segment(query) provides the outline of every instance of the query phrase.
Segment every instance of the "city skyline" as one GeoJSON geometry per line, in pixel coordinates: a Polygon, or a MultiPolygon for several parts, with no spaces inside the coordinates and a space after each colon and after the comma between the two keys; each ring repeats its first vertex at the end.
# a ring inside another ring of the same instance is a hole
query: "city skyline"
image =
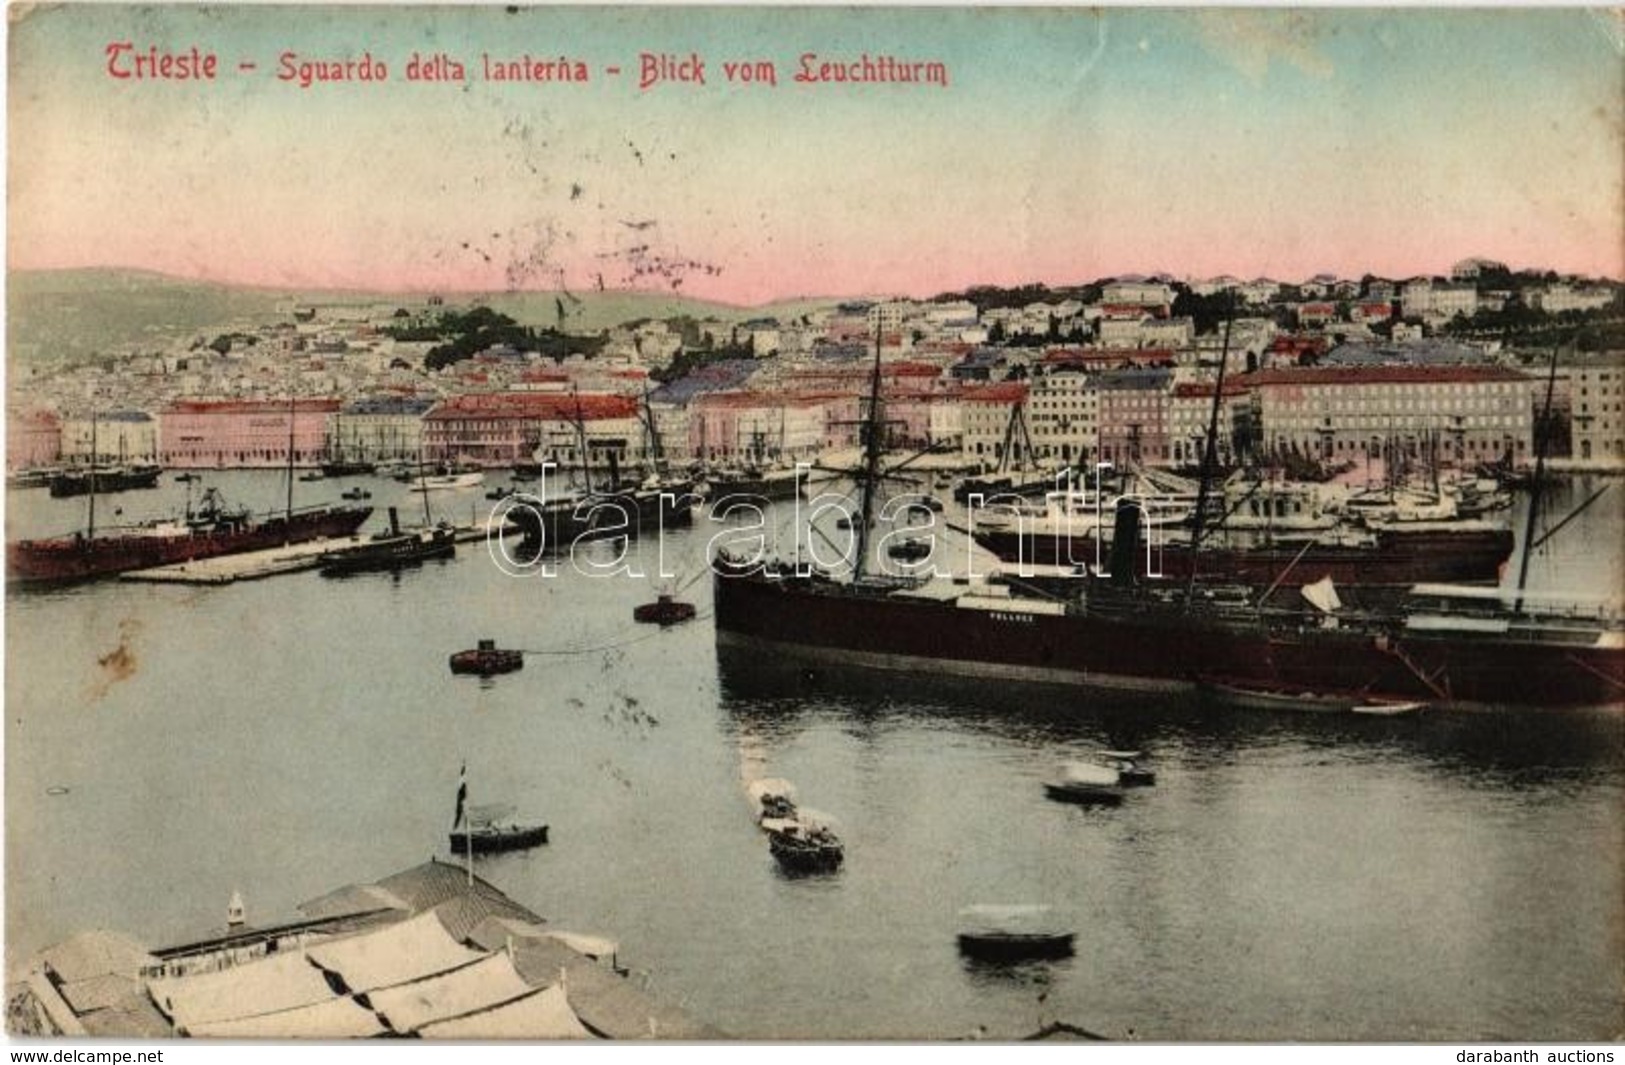
{"type": "Polygon", "coordinates": [[[34,12],[11,27],[9,264],[12,269],[114,267],[258,287],[383,291],[646,290],[748,306],[788,299],[878,293],[923,297],[975,285],[1064,284],[1132,273],[1303,279],[1324,271],[1345,276],[1441,274],[1467,256],[1590,276],[1624,276],[1625,165],[1620,162],[1625,34],[1617,11],[1334,11],[659,9],[329,9],[295,23],[288,8],[144,10],[91,6],[34,12]],[[804,54],[856,61],[862,54],[941,63],[948,84],[794,84],[804,54]],[[219,53],[217,81],[117,79],[109,44],[130,41],[117,69],[145,47],[219,53]],[[386,83],[277,81],[287,51],[304,62],[370,55],[388,66],[386,83]],[[642,54],[707,60],[707,84],[639,84],[642,54]],[[484,65],[530,56],[588,79],[517,84],[486,80],[484,65]],[[463,83],[406,81],[412,52],[464,62],[463,83]],[[719,65],[731,58],[771,60],[778,86],[730,85],[719,65]]]}

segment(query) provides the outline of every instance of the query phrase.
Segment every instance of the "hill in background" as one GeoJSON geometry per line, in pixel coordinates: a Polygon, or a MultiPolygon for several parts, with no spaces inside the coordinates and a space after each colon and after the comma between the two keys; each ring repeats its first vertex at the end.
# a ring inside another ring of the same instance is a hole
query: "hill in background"
{"type": "MultiPolygon", "coordinates": [[[[55,271],[12,271],[7,278],[7,358],[14,363],[76,362],[135,351],[161,352],[232,329],[249,329],[287,319],[288,305],[423,304],[425,294],[234,287],[132,270],[78,269],[55,271]]],[[[794,317],[834,300],[799,300],[758,308],[743,308],[661,293],[617,292],[505,292],[497,293],[443,293],[448,305],[484,304],[526,325],[557,326],[562,305],[566,331],[592,334],[628,321],[686,316],[736,321],[767,315],[794,317]]]]}

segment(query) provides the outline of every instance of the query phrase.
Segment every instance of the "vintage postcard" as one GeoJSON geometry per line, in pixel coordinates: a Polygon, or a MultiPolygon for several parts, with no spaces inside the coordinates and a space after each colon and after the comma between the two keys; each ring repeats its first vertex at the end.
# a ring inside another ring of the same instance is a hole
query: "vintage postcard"
{"type": "Polygon", "coordinates": [[[1617,9],[1259,9],[15,4],[8,7],[4,781],[6,1029],[14,1037],[147,1039],[1437,1041],[1603,1041],[1625,1034],[1625,717],[1625,22],[1617,9]]]}

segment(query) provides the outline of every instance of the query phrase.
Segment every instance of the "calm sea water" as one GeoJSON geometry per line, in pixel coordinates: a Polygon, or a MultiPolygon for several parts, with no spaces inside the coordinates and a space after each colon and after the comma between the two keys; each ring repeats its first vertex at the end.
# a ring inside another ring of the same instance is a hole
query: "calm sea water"
{"type": "MultiPolygon", "coordinates": [[[[658,991],[741,1037],[943,1037],[1020,1034],[1056,1018],[1111,1036],[1165,1040],[1605,1038],[1625,1031],[1620,992],[1625,940],[1625,730],[1620,713],[1434,714],[1392,721],[1213,711],[1192,703],[1053,689],[807,672],[774,661],[718,659],[703,568],[709,522],[665,541],[668,566],[702,620],[664,632],[631,624],[631,612],[662,584],[651,576],[591,579],[565,565],[554,578],[506,577],[476,544],[418,570],[329,581],[312,572],[216,589],[112,583],[6,597],[6,934],[9,960],[88,927],[117,928],[155,945],[218,927],[234,888],[262,921],[343,883],[377,879],[444,852],[459,768],[466,762],[474,801],[505,801],[553,825],[550,846],[481,862],[480,874],[563,928],[611,935],[658,991]],[[968,965],[955,951],[956,913],[967,904],[1049,902],[1078,930],[1075,958],[1015,968],[968,965]],[[793,880],[778,873],[743,792],[748,779],[789,777],[803,802],[837,817],[848,858],[836,876],[793,880]],[[1040,784],[1060,762],[1102,746],[1147,748],[1160,779],[1112,811],[1049,803],[1040,784]],[[522,672],[488,681],[450,675],[445,657],[483,637],[533,651],[522,672]]],[[[1619,593],[1622,483],[1533,560],[1538,587],[1619,593]]],[[[10,493],[9,536],[75,527],[85,503],[10,493]]],[[[261,506],[281,502],[283,482],[271,473],[216,474],[230,494],[261,506]]],[[[183,487],[167,481],[161,491],[118,496],[128,518],[173,506],[183,487]]],[[[477,491],[434,497],[435,509],[463,518],[488,506],[477,491]]],[[[368,481],[378,499],[421,517],[421,504],[396,485],[368,481]]],[[[1556,502],[1582,499],[1603,482],[1574,482],[1556,502]]],[[[300,499],[332,498],[336,487],[299,485],[300,499]]],[[[655,545],[642,543],[631,557],[652,570],[655,545]]]]}

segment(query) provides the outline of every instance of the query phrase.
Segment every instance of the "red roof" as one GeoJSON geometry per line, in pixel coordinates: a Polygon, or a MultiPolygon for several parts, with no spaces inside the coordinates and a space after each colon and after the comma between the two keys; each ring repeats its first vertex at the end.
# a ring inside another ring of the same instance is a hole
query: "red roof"
{"type": "Polygon", "coordinates": [[[1025,401],[1028,394],[1028,385],[1023,381],[996,383],[973,389],[966,389],[962,395],[962,401],[1008,405],[1025,401]]]}
{"type": "MultiPolygon", "coordinates": [[[[1210,382],[1184,382],[1175,385],[1172,394],[1179,398],[1202,397],[1212,398],[1215,386],[1210,382]]],[[[1245,394],[1249,389],[1245,381],[1239,382],[1234,378],[1227,378],[1222,394],[1229,395],[1245,394]]]]}
{"type": "Polygon", "coordinates": [[[1250,387],[1282,385],[1397,383],[1471,383],[1505,381],[1528,381],[1530,377],[1518,371],[1498,366],[1436,366],[1392,365],[1387,366],[1333,367],[1290,367],[1261,370],[1239,378],[1250,387]]]}
{"type": "Polygon", "coordinates": [[[256,401],[224,400],[175,399],[162,413],[177,414],[281,414],[289,412],[291,405],[300,413],[333,413],[341,410],[341,400],[325,398],[300,398],[292,404],[287,400],[256,401]]]}
{"type": "Polygon", "coordinates": [[[772,408],[789,406],[804,407],[821,405],[827,398],[848,398],[842,394],[786,393],[770,393],[750,391],[735,392],[715,392],[702,394],[694,399],[696,406],[707,408],[747,408],[751,407],[772,408]]]}
{"type": "Polygon", "coordinates": [[[603,394],[576,394],[545,392],[503,392],[454,396],[438,403],[423,416],[425,420],[441,421],[471,419],[573,420],[579,415],[584,421],[636,417],[639,403],[634,397],[603,394]]]}

